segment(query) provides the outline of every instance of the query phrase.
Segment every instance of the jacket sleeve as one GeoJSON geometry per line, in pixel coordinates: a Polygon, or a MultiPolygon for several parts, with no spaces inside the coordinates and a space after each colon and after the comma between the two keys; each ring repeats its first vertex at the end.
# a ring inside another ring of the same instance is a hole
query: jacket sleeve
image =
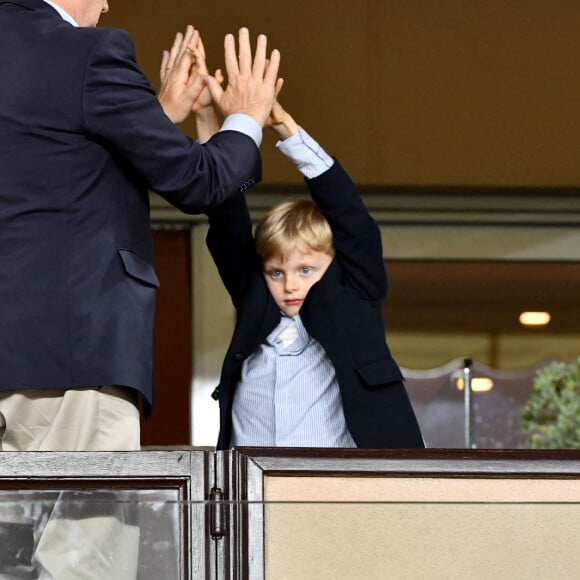
{"type": "Polygon", "coordinates": [[[358,292],[365,299],[383,301],[387,291],[387,277],[383,257],[380,230],[365,206],[352,180],[336,160],[334,165],[318,177],[305,180],[314,201],[318,204],[331,226],[336,254],[336,260],[340,263],[343,281],[358,292]]]}
{"type": "Polygon", "coordinates": [[[250,137],[234,131],[219,132],[206,144],[202,145],[182,133],[165,114],[151,86],[137,65],[133,43],[127,32],[116,29],[99,30],[86,68],[81,98],[83,119],[88,133],[118,155],[120,162],[146,187],[160,194],[170,203],[187,213],[200,213],[242,190],[261,180],[261,161],[258,148],[250,137]]]}
{"type": "Polygon", "coordinates": [[[210,226],[206,240],[208,248],[217,267],[221,278],[232,299],[234,305],[237,309],[240,304],[244,290],[246,289],[251,277],[261,270],[260,261],[256,253],[251,221],[245,197],[243,194],[239,193],[212,210],[208,214],[210,226]]]}

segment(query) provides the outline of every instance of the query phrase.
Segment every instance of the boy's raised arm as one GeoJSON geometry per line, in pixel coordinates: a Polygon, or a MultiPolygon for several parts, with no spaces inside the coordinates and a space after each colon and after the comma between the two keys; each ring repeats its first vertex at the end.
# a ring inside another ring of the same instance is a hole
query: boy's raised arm
{"type": "MultiPolygon", "coordinates": [[[[276,99],[269,117],[266,123],[277,135],[280,140],[284,140],[298,133],[300,127],[293,118],[282,106],[277,99],[276,99]]],[[[277,93],[281,89],[283,82],[280,78],[277,84],[277,93]]]]}

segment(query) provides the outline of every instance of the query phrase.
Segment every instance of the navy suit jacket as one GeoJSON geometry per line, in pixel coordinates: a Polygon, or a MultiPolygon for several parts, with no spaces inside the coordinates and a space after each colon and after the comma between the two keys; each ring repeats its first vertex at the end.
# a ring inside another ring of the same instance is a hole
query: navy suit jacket
{"type": "Polygon", "coordinates": [[[0,390],[25,389],[66,389],[108,384],[129,386],[141,392],[150,405],[153,401],[152,360],[152,331],[157,277],[152,266],[153,252],[148,193],[152,189],[186,213],[200,213],[261,179],[261,163],[258,148],[248,136],[232,131],[218,133],[204,146],[185,136],[164,113],[151,86],[136,63],[133,43],[126,32],[108,28],[76,28],[64,21],[53,8],[40,0],[0,1],[0,390]]]}
{"type": "MultiPolygon", "coordinates": [[[[360,198],[355,186],[336,160],[334,165],[320,176],[306,181],[312,197],[321,209],[331,227],[336,255],[322,278],[312,286],[301,308],[300,316],[309,334],[323,346],[336,371],[347,426],[358,447],[379,448],[424,447],[422,437],[403,383],[403,376],[392,356],[386,341],[382,312],[387,286],[380,232],[360,198]]],[[[220,406],[220,432],[218,448],[227,449],[231,436],[231,410],[234,393],[244,359],[254,352],[280,321],[280,312],[268,290],[263,273],[261,261],[256,254],[251,222],[244,195],[239,194],[208,214],[210,221],[207,244],[236,309],[237,318],[232,340],[224,360],[218,391],[220,406]]]]}

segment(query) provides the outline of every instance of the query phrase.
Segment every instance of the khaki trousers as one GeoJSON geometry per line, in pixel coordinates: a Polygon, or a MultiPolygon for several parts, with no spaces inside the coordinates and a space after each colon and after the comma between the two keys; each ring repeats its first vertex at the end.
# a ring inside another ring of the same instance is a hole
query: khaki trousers
{"type": "Polygon", "coordinates": [[[135,396],[129,390],[114,386],[57,391],[37,390],[8,391],[0,394],[0,451],[97,451],[138,450],[140,446],[139,414],[135,396]]]}
{"type": "MultiPolygon", "coordinates": [[[[13,391],[0,393],[0,451],[127,451],[140,449],[139,413],[133,391],[114,386],[57,391],[35,390],[13,391]]],[[[73,492],[63,491],[52,508],[49,519],[43,529],[38,530],[33,562],[42,580],[75,580],[84,579],[129,580],[138,577],[139,528],[132,522],[127,524],[122,493],[95,512],[93,504],[90,517],[83,517],[83,504],[73,492]],[[73,511],[74,517],[67,517],[73,511]]],[[[22,516],[22,505],[15,501],[11,514],[10,502],[0,506],[0,521],[10,521],[22,516]]]]}

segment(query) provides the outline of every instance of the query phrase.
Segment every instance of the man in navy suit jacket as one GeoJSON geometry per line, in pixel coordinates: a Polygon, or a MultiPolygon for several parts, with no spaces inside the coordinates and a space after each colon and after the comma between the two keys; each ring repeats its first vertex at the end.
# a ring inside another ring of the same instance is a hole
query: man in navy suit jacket
{"type": "MultiPolygon", "coordinates": [[[[275,50],[266,61],[266,38],[260,35],[253,62],[247,29],[240,30],[238,60],[232,35],[226,39],[226,64],[230,82],[218,103],[226,118],[221,130],[204,146],[183,134],[174,124],[186,118],[204,85],[204,79],[190,83],[191,68],[195,63],[189,46],[199,42],[199,34],[190,27],[176,42],[168,60],[175,73],[158,98],[136,62],[133,44],[127,32],[110,28],[95,28],[101,13],[108,11],[107,0],[0,0],[0,297],[0,451],[4,435],[4,449],[123,449],[123,442],[99,442],[89,433],[75,434],[59,443],[36,441],[14,442],[9,413],[9,400],[27,403],[37,397],[67,397],[67,393],[98,392],[111,386],[135,407],[136,394],[141,393],[147,411],[153,403],[152,358],[152,333],[157,277],[154,270],[148,196],[151,189],[186,213],[201,213],[261,180],[260,133],[272,106],[280,54],[275,50]]],[[[83,419],[79,429],[89,429],[83,419]]]]}

